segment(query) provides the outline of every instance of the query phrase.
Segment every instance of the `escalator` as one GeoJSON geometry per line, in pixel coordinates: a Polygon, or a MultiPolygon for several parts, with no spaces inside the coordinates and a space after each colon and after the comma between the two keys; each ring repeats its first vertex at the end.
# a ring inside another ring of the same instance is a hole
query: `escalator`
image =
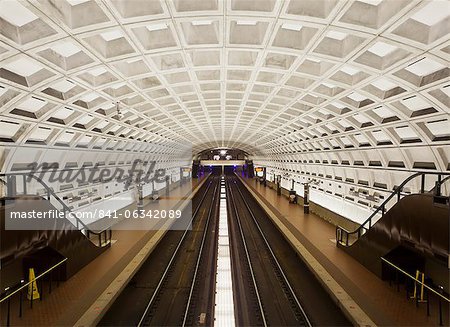
{"type": "Polygon", "coordinates": [[[34,268],[37,274],[45,270],[62,259],[67,258],[59,278],[65,280],[74,274],[111,246],[111,230],[92,231],[77,218],[73,216],[69,217],[70,208],[41,180],[36,177],[32,178],[33,182],[33,188],[26,174],[3,174],[0,175],[6,190],[0,200],[0,219],[1,227],[0,236],[1,244],[0,259],[1,289],[19,284],[21,279],[26,279],[28,268],[34,268]],[[9,219],[11,212],[30,212],[34,210],[36,213],[55,212],[64,212],[63,219],[54,219],[51,228],[47,225],[41,229],[11,228],[9,219]],[[39,190],[45,190],[42,195],[39,190]]]}
{"type": "Polygon", "coordinates": [[[336,233],[337,245],[352,256],[377,275],[383,278],[383,266],[381,258],[385,258],[411,273],[417,270],[424,272],[437,284],[442,285],[448,292],[449,288],[449,222],[450,218],[449,203],[449,197],[442,194],[442,183],[449,180],[439,176],[437,185],[430,192],[424,192],[424,182],[420,193],[402,196],[402,190],[407,183],[416,178],[425,178],[426,173],[419,173],[412,176],[399,186],[373,214],[358,228],[354,231],[350,232],[341,227],[337,227],[336,233]],[[395,204],[387,210],[387,202],[394,200],[395,204]]]}

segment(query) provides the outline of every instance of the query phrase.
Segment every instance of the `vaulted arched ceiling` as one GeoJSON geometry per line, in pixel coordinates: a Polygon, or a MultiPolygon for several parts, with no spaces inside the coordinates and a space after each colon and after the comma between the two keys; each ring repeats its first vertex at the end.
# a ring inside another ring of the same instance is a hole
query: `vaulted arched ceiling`
{"type": "Polygon", "coordinates": [[[23,146],[67,149],[80,147],[87,151],[112,150],[153,151],[146,143],[167,145],[166,153],[176,153],[191,145],[195,152],[212,147],[232,147],[275,160],[303,152],[314,156],[314,162],[346,161],[349,155],[355,161],[363,149],[372,152],[362,161],[378,161],[386,167],[389,161],[405,161],[413,168],[414,162],[433,161],[436,169],[448,169],[450,158],[449,144],[450,136],[449,108],[450,6],[448,1],[371,0],[346,1],[208,0],[140,1],[100,0],[46,0],[30,1],[1,0],[0,6],[0,140],[5,147],[23,146]]]}

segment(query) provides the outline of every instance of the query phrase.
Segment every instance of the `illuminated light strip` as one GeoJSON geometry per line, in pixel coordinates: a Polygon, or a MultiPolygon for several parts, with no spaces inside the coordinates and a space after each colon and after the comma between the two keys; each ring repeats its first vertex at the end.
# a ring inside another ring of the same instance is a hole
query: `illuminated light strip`
{"type": "MultiPolygon", "coordinates": [[[[220,327],[224,326],[231,327],[235,326],[235,322],[233,292],[232,282],[231,265],[230,250],[228,232],[228,225],[227,214],[226,197],[225,184],[221,184],[220,191],[220,206],[219,221],[218,244],[218,251],[216,267],[215,303],[214,318],[214,327],[220,327]]],[[[224,177],[222,177],[222,182],[224,182],[224,177]]]]}

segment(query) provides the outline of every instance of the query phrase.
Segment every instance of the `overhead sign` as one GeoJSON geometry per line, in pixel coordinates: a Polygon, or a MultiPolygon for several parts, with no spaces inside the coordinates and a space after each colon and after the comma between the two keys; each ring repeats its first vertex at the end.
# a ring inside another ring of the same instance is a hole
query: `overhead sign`
{"type": "Polygon", "coordinates": [[[264,170],[264,168],[262,167],[255,167],[255,171],[258,172],[263,172],[264,170]]]}

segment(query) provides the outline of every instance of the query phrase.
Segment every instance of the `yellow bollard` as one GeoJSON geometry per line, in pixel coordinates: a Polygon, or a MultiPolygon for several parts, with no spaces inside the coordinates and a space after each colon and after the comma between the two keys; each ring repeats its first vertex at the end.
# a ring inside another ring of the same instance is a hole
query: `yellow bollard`
{"type": "Polygon", "coordinates": [[[420,298],[419,302],[426,302],[428,301],[424,299],[424,273],[421,273],[421,280],[422,284],[421,285],[420,298]]]}
{"type": "Polygon", "coordinates": [[[419,270],[416,270],[416,274],[414,284],[414,292],[412,297],[410,298],[415,299],[417,295],[417,281],[419,277],[419,272],[420,274],[419,270]]]}
{"type": "Polygon", "coordinates": [[[418,270],[416,270],[416,277],[414,283],[414,292],[412,297],[410,298],[415,299],[418,297],[417,287],[418,281],[421,281],[420,290],[420,299],[418,299],[418,302],[426,302],[428,301],[424,299],[424,273],[423,273],[418,270]]]}
{"type": "Polygon", "coordinates": [[[34,269],[30,267],[29,272],[29,282],[31,282],[28,286],[28,291],[27,296],[28,300],[35,300],[40,298],[39,291],[38,293],[37,283],[35,277],[34,269]]]}

